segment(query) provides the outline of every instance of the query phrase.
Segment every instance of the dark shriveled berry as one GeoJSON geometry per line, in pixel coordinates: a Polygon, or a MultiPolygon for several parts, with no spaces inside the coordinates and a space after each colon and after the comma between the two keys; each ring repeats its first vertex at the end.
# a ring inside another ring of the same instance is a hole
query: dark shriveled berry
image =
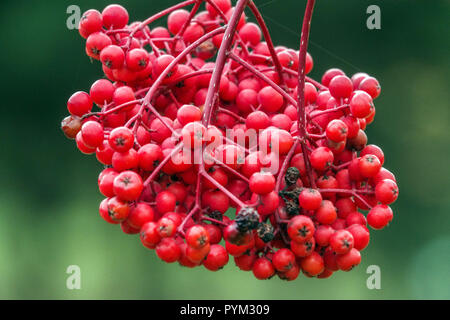
{"type": "Polygon", "coordinates": [[[238,228],[239,232],[245,232],[251,230],[253,230],[257,228],[259,224],[260,217],[258,213],[255,209],[248,207],[241,209],[236,217],[235,221],[236,221],[238,228]]]}
{"type": "Polygon", "coordinates": [[[274,229],[270,224],[266,223],[260,223],[257,229],[257,233],[260,239],[265,243],[267,243],[273,240],[274,236],[274,229]]]}
{"type": "Polygon", "coordinates": [[[66,137],[70,139],[75,139],[75,138],[77,134],[81,129],[82,123],[80,118],[76,116],[68,116],[62,120],[61,124],[61,128],[66,137]]]}

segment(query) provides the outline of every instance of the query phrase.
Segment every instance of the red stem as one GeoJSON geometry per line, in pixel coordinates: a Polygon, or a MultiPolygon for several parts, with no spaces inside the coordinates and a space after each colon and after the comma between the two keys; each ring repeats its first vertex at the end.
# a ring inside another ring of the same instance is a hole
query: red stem
{"type": "Polygon", "coordinates": [[[315,188],[315,182],[313,176],[306,143],[306,117],[305,96],[304,92],[305,82],[305,76],[306,58],[312,14],[314,6],[315,0],[308,0],[303,21],[302,31],[300,45],[299,57],[298,86],[297,90],[298,94],[298,122],[299,134],[302,139],[301,144],[304,157],[305,165],[311,188],[315,188]]]}
{"type": "Polygon", "coordinates": [[[285,84],[283,73],[282,71],[283,69],[276,53],[273,42],[266,24],[261,14],[256,6],[252,0],[249,3],[249,7],[254,15],[257,22],[261,28],[262,33],[266,42],[273,61],[273,63],[280,79],[282,86],[285,84]]]}

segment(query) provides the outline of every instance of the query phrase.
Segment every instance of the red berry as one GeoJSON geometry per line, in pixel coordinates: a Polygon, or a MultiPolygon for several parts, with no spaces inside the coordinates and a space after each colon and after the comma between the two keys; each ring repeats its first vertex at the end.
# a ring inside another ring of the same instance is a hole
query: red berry
{"type": "Polygon", "coordinates": [[[143,49],[137,48],[129,51],[126,55],[126,59],[125,59],[127,67],[131,70],[136,71],[140,71],[146,69],[149,64],[149,56],[147,51],[143,49]]]}
{"type": "Polygon", "coordinates": [[[281,272],[284,272],[290,270],[295,264],[295,257],[294,253],[290,250],[285,248],[283,248],[279,250],[273,255],[272,262],[275,269],[281,272]]]}
{"type": "Polygon", "coordinates": [[[367,77],[363,79],[359,85],[359,89],[364,91],[368,93],[374,99],[378,97],[381,91],[381,88],[379,83],[375,78],[371,77],[367,77]]]}
{"type": "Polygon", "coordinates": [[[265,172],[256,172],[250,177],[249,186],[250,190],[253,192],[261,195],[270,193],[274,190],[276,181],[273,175],[269,173],[265,172]]]}
{"type": "Polygon", "coordinates": [[[318,210],[321,205],[322,201],[322,197],[319,191],[318,191],[314,189],[305,189],[300,193],[299,198],[299,203],[302,208],[306,210],[318,210]]]}
{"type": "Polygon", "coordinates": [[[208,270],[212,271],[216,271],[222,268],[227,264],[229,260],[229,256],[226,250],[223,246],[216,244],[212,244],[209,252],[206,258],[203,262],[203,264],[208,270]]]}
{"type": "Polygon", "coordinates": [[[185,238],[187,244],[192,247],[198,249],[204,246],[209,243],[210,243],[209,235],[205,228],[201,226],[197,225],[190,227],[186,232],[185,238]]]}
{"type": "Polygon", "coordinates": [[[126,170],[134,169],[134,168],[138,167],[139,161],[137,153],[134,149],[131,149],[125,152],[115,152],[112,157],[112,165],[115,170],[119,172],[126,170]]]}
{"type": "Polygon", "coordinates": [[[102,30],[103,22],[102,16],[100,12],[96,10],[91,9],[91,10],[86,11],[82,16],[80,20],[79,27],[79,31],[80,35],[84,38],[86,38],[93,33],[98,32],[102,30]]]}
{"type": "Polygon", "coordinates": [[[123,221],[128,217],[130,210],[129,206],[127,202],[122,200],[117,197],[113,197],[108,200],[107,205],[108,213],[111,219],[117,222],[119,222],[123,221]]]}
{"type": "Polygon", "coordinates": [[[377,184],[375,190],[375,195],[378,201],[379,201],[383,204],[388,205],[392,203],[397,199],[398,195],[398,189],[397,184],[393,181],[389,179],[385,179],[378,183],[377,184]]]}
{"type": "Polygon", "coordinates": [[[251,23],[247,23],[239,30],[239,34],[244,43],[249,43],[254,46],[258,44],[261,40],[261,31],[258,25],[250,22],[251,23]]]}
{"type": "Polygon", "coordinates": [[[291,239],[299,243],[305,242],[313,237],[315,230],[314,224],[310,218],[302,215],[300,215],[292,218],[288,224],[287,229],[288,234],[291,239]]]}
{"type": "Polygon", "coordinates": [[[315,276],[323,272],[324,268],[324,261],[322,257],[317,252],[313,252],[312,254],[304,258],[300,261],[300,266],[304,273],[310,276],[315,276]]]}
{"type": "Polygon", "coordinates": [[[120,152],[125,152],[129,150],[133,147],[134,143],[134,136],[132,131],[126,127],[120,127],[113,129],[110,134],[108,140],[110,145],[115,151],[120,152]]]}
{"type": "Polygon", "coordinates": [[[363,177],[369,178],[373,177],[380,171],[381,167],[381,163],[377,156],[368,154],[363,156],[359,159],[359,171],[363,177]]]}
{"type": "Polygon", "coordinates": [[[156,144],[147,144],[143,146],[138,150],[139,166],[139,167],[146,171],[151,171],[155,169],[163,159],[163,154],[160,146],[156,144]]]}
{"type": "Polygon", "coordinates": [[[385,205],[377,205],[371,209],[367,215],[367,221],[370,226],[375,229],[381,229],[388,225],[388,224],[392,219],[393,215],[392,210],[389,206],[385,205]]]}
{"type": "Polygon", "coordinates": [[[315,217],[317,221],[321,224],[331,224],[336,220],[337,216],[337,214],[336,209],[331,201],[327,200],[323,200],[320,205],[315,214],[315,217]]]}
{"type": "Polygon", "coordinates": [[[258,100],[261,105],[262,109],[268,112],[275,112],[279,110],[282,106],[284,102],[282,95],[280,94],[271,87],[268,86],[263,88],[258,92],[258,100]]]}
{"type": "Polygon", "coordinates": [[[87,38],[85,51],[86,50],[87,55],[92,58],[98,60],[100,59],[100,54],[102,50],[112,44],[112,41],[110,37],[105,34],[101,32],[97,32],[92,34],[87,38]]]}
{"type": "Polygon", "coordinates": [[[158,227],[156,223],[154,222],[147,222],[141,227],[140,236],[141,241],[145,247],[152,249],[156,248],[156,246],[161,240],[161,238],[158,232],[158,227]]]}
{"type": "Polygon", "coordinates": [[[145,224],[149,222],[152,222],[154,218],[154,212],[151,206],[145,203],[138,203],[131,211],[127,219],[129,225],[134,228],[139,229],[145,224]]]}
{"type": "Polygon", "coordinates": [[[158,211],[162,214],[166,213],[167,212],[174,211],[176,204],[176,196],[170,192],[166,191],[164,191],[159,193],[156,197],[156,207],[158,211]]]}
{"type": "Polygon", "coordinates": [[[350,110],[353,116],[357,118],[365,118],[370,115],[374,108],[372,99],[369,94],[363,91],[356,91],[350,101],[350,110]]]}
{"type": "Polygon", "coordinates": [[[175,239],[171,238],[163,238],[158,244],[156,247],[156,252],[159,258],[164,261],[168,263],[172,263],[177,261],[179,258],[181,254],[181,250],[177,243],[175,239]]]}
{"type": "Polygon", "coordinates": [[[330,93],[333,97],[337,99],[344,98],[349,98],[351,95],[353,91],[353,84],[349,78],[347,76],[343,75],[339,75],[332,78],[329,84],[329,89],[330,93]]]}
{"type": "Polygon", "coordinates": [[[91,98],[87,93],[79,91],[79,92],[74,93],[69,99],[67,105],[68,110],[73,116],[77,116],[80,117],[90,112],[93,106],[93,103],[91,98]]]}
{"type": "Polygon", "coordinates": [[[115,195],[124,200],[129,201],[133,201],[138,199],[142,192],[143,188],[143,182],[141,176],[136,173],[132,171],[124,171],[117,176],[114,180],[114,191],[115,195]]]}
{"type": "Polygon", "coordinates": [[[103,20],[103,24],[106,29],[120,29],[124,27],[128,24],[129,16],[127,10],[123,7],[119,5],[115,4],[107,6],[103,11],[102,14],[103,20]]]}
{"type": "Polygon", "coordinates": [[[101,79],[94,82],[94,83],[91,87],[90,91],[90,95],[93,101],[98,105],[102,107],[106,104],[110,103],[112,100],[115,89],[114,85],[109,81],[105,79],[101,79]]]}
{"type": "Polygon", "coordinates": [[[268,259],[264,258],[259,258],[254,262],[252,270],[254,275],[257,279],[262,280],[268,279],[274,275],[275,271],[275,270],[272,264],[268,259]]]}
{"type": "Polygon", "coordinates": [[[314,150],[310,156],[310,161],[313,168],[320,171],[324,171],[333,164],[334,158],[334,156],[332,152],[329,148],[325,147],[319,147],[315,149],[314,150]]]}
{"type": "Polygon", "coordinates": [[[103,128],[101,124],[95,121],[88,121],[83,124],[81,131],[82,138],[84,142],[88,147],[95,148],[99,147],[103,145],[103,141],[104,135],[103,128]]]}
{"type": "Polygon", "coordinates": [[[326,134],[327,138],[335,142],[338,142],[345,141],[347,137],[348,132],[348,128],[346,124],[341,120],[334,119],[327,126],[326,130],[326,134]]]}
{"type": "Polygon", "coordinates": [[[361,251],[366,248],[369,243],[370,238],[370,234],[367,228],[364,226],[356,224],[354,224],[347,228],[347,230],[352,234],[354,241],[354,248],[358,250],[359,251],[361,251]]]}
{"type": "Polygon", "coordinates": [[[330,246],[336,254],[344,254],[348,252],[353,248],[354,244],[354,240],[353,236],[349,231],[345,230],[337,230],[330,238],[330,246]]]}
{"type": "Polygon", "coordinates": [[[382,166],[384,163],[384,154],[382,150],[382,149],[375,145],[370,144],[372,145],[367,145],[362,151],[361,149],[360,155],[361,157],[368,154],[375,155],[379,160],[382,166]]]}
{"type": "Polygon", "coordinates": [[[124,64],[125,58],[125,54],[123,50],[118,46],[114,45],[110,45],[102,50],[100,54],[100,59],[103,64],[108,68],[113,70],[116,69],[120,69],[124,64]]]}
{"type": "MultiPolygon", "coordinates": [[[[291,240],[290,247],[292,251],[295,255],[296,256],[301,258],[309,256],[314,250],[315,248],[315,244],[316,242],[314,238],[312,238],[304,242],[300,243],[291,240]]],[[[317,235],[317,230],[316,233],[317,235]]]]}
{"type": "Polygon", "coordinates": [[[345,271],[349,271],[355,267],[355,266],[359,265],[361,261],[361,257],[360,253],[357,249],[353,248],[350,251],[345,254],[336,256],[336,261],[337,265],[341,270],[345,271]]]}

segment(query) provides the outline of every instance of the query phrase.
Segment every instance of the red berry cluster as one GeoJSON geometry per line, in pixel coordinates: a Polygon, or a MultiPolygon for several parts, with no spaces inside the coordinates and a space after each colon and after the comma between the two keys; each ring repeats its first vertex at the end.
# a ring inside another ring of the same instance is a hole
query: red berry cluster
{"type": "Polygon", "coordinates": [[[384,152],[376,145],[367,145],[366,126],[373,122],[375,114],[374,100],[380,93],[379,81],[364,73],[357,73],[350,78],[340,69],[329,69],[319,82],[305,76],[313,67],[313,59],[306,51],[314,0],[307,1],[300,51],[274,45],[261,15],[252,1],[239,0],[234,8],[230,0],[187,0],[154,15],[142,22],[130,23],[126,9],[118,5],[110,5],[101,12],[90,10],[82,16],[79,31],[86,40],[86,54],[101,63],[105,77],[93,83],[89,92],[75,92],[66,104],[70,115],[62,121],[62,128],[67,137],[74,139],[79,150],[86,154],[96,154],[97,160],[105,166],[98,179],[99,190],[106,198],[100,203],[100,216],[109,224],[120,224],[124,233],[139,234],[143,246],[156,251],[159,258],[168,263],[178,262],[185,267],[203,266],[214,272],[228,264],[230,254],[240,270],[251,271],[257,279],[267,279],[276,274],[282,279],[295,280],[301,271],[308,277],[326,278],[338,270],[348,271],[361,262],[360,252],[369,244],[369,228],[382,229],[392,220],[393,214],[389,205],[397,199],[398,191],[394,175],[384,167],[384,152]],[[167,27],[149,28],[150,24],[167,16],[167,27]],[[252,11],[258,24],[247,21],[244,11],[245,6],[252,11]],[[236,213],[232,219],[224,214],[234,209],[236,213]]]}

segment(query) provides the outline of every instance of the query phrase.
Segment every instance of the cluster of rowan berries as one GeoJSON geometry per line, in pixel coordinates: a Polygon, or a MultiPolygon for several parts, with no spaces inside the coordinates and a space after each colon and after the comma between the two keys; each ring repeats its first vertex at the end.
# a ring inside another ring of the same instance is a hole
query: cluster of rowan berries
{"type": "Polygon", "coordinates": [[[398,191],[394,175],[384,167],[384,152],[376,145],[367,145],[366,126],[373,122],[375,114],[374,100],[380,93],[379,81],[363,72],[349,78],[339,69],[329,69],[319,82],[305,76],[314,66],[303,40],[299,51],[274,45],[260,14],[252,1],[240,0],[233,8],[230,0],[187,0],[160,12],[141,22],[130,23],[126,9],[118,5],[107,6],[103,11],[88,10],[80,21],[79,32],[86,41],[86,54],[101,63],[105,77],[93,83],[89,92],[75,92],[66,103],[70,115],[63,120],[62,128],[67,137],[74,139],[79,150],[85,154],[95,154],[98,161],[105,166],[98,179],[99,191],[106,197],[100,204],[100,216],[109,224],[119,224],[126,234],[139,234],[143,246],[155,250],[159,258],[168,263],[176,262],[185,267],[203,266],[214,272],[228,264],[230,254],[240,270],[251,271],[257,279],[267,279],[276,275],[285,280],[296,280],[301,270],[307,276],[328,277],[337,270],[348,271],[361,262],[360,252],[369,244],[369,228],[382,229],[392,220],[393,214],[389,205],[397,199],[398,191]],[[150,24],[167,16],[167,27],[149,28],[150,24]],[[248,6],[259,24],[248,22],[243,9],[248,6]]]}

